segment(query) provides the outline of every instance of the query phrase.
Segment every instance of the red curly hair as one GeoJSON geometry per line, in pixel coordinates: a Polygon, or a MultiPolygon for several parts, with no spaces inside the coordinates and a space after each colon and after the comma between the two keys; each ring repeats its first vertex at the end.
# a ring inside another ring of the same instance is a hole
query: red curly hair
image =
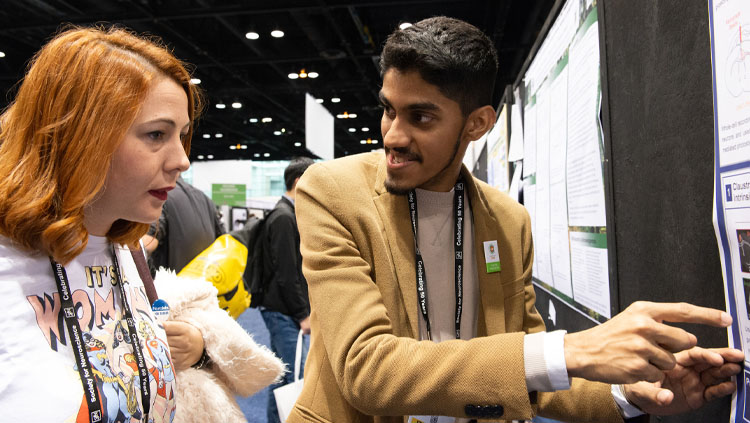
{"type": "MultiPolygon", "coordinates": [[[[0,117],[0,206],[0,233],[27,251],[46,253],[61,263],[68,263],[85,249],[88,236],[84,223],[84,209],[103,189],[114,153],[136,116],[153,82],[163,76],[170,78],[184,88],[188,101],[188,111],[191,123],[198,117],[202,106],[200,91],[190,81],[190,72],[159,40],[141,37],[121,28],[87,28],[73,27],[58,34],[34,56],[14,100],[0,117]]],[[[113,242],[133,246],[148,231],[148,224],[117,220],[106,235],[113,242]]],[[[182,144],[188,154],[193,130],[192,125],[182,144]]]]}

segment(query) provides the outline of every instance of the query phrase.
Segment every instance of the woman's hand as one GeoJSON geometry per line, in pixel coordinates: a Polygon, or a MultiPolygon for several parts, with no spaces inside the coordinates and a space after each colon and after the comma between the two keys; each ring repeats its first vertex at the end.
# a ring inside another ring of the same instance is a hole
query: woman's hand
{"type": "Polygon", "coordinates": [[[167,335],[167,339],[173,364],[177,370],[183,370],[188,368],[199,361],[204,349],[204,342],[201,332],[194,326],[188,323],[176,321],[165,321],[163,323],[167,335]]]}

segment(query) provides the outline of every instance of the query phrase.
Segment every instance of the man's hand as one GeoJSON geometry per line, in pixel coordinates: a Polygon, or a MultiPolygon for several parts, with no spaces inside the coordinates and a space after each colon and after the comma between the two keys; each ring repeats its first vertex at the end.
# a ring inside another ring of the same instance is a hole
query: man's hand
{"type": "Polygon", "coordinates": [[[189,368],[199,360],[202,354],[204,347],[204,342],[201,332],[194,326],[188,323],[176,321],[165,321],[163,323],[167,335],[167,339],[173,364],[177,370],[183,370],[189,368]]]}
{"type": "Polygon", "coordinates": [[[310,334],[311,330],[310,322],[310,318],[309,316],[299,322],[300,328],[303,332],[303,334],[310,334]]]}
{"type": "Polygon", "coordinates": [[[584,331],[565,335],[564,353],[569,376],[608,383],[616,383],[627,384],[641,381],[660,382],[664,377],[663,372],[671,370],[676,366],[676,359],[673,353],[694,347],[698,341],[694,335],[681,329],[664,324],[664,321],[706,324],[711,326],[726,327],[732,323],[731,316],[723,311],[691,305],[686,303],[663,303],[635,302],[621,313],[605,323],[584,331]]]}
{"type": "Polygon", "coordinates": [[[662,380],[654,383],[644,382],[624,386],[624,393],[629,402],[637,406],[645,412],[650,414],[661,415],[678,414],[697,409],[710,401],[732,393],[735,389],[735,383],[729,378],[742,370],[740,364],[744,359],[743,351],[727,348],[710,350],[696,347],[689,350],[675,354],[676,364],[672,370],[664,372],[662,380]]]}

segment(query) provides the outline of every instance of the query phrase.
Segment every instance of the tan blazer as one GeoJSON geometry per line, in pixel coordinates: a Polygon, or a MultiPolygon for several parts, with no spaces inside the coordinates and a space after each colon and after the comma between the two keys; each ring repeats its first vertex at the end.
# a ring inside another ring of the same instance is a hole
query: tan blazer
{"type": "Polygon", "coordinates": [[[418,316],[413,238],[406,197],[389,194],[384,187],[386,171],[383,152],[352,156],[310,167],[297,185],[296,204],[304,273],[308,282],[311,307],[312,342],[306,364],[304,390],[287,422],[326,422],[345,423],[368,422],[404,422],[407,415],[439,415],[500,420],[530,419],[537,413],[564,420],[588,422],[622,422],[608,385],[574,379],[572,390],[550,394],[527,393],[523,359],[523,334],[544,330],[544,323],[534,307],[535,296],[531,281],[533,251],[529,218],[524,208],[503,194],[472,178],[467,169],[461,169],[466,178],[473,216],[475,252],[482,252],[482,241],[498,240],[502,271],[486,274],[482,254],[475,254],[480,293],[477,329],[478,337],[469,341],[418,341],[418,316]]]}

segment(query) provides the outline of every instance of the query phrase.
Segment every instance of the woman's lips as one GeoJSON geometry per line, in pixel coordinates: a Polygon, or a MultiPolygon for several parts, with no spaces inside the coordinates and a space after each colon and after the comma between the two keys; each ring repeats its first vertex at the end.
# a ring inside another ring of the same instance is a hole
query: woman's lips
{"type": "Polygon", "coordinates": [[[166,201],[166,200],[168,196],[168,191],[169,191],[174,188],[171,187],[160,189],[155,190],[151,190],[147,191],[153,196],[162,201],[166,201]]]}

